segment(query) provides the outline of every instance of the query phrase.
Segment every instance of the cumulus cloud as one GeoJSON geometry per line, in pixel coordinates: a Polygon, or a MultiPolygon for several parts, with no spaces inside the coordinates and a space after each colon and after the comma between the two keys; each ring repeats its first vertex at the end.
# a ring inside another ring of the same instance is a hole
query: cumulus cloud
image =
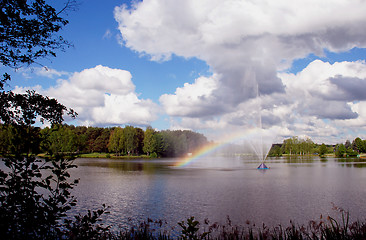
{"type": "Polygon", "coordinates": [[[217,101],[217,97],[213,94],[218,88],[218,77],[219,76],[215,75],[211,77],[201,77],[195,80],[196,81],[192,84],[185,83],[183,88],[177,88],[175,94],[165,94],[161,96],[159,100],[169,115],[174,116],[200,117],[209,116],[216,113],[218,108],[222,108],[221,103],[217,101]]]}
{"type": "Polygon", "coordinates": [[[320,118],[339,119],[350,119],[357,118],[357,113],[351,109],[349,102],[356,101],[365,101],[365,96],[363,92],[366,81],[366,64],[364,61],[350,62],[338,62],[331,64],[320,60],[316,60],[311,63],[303,70],[296,74],[283,73],[279,74],[285,85],[288,96],[292,99],[292,102],[298,102],[296,109],[304,115],[312,115],[320,118]]]}
{"type": "MultiPolygon", "coordinates": [[[[285,92],[258,96],[247,100],[229,111],[215,116],[208,114],[204,117],[199,117],[187,114],[192,112],[190,108],[195,108],[198,112],[206,110],[200,98],[196,96],[196,101],[188,100],[185,96],[195,94],[191,90],[197,85],[196,93],[206,93],[205,99],[217,99],[214,94],[218,85],[205,89],[201,88],[207,84],[202,84],[201,79],[192,84],[187,84],[182,88],[178,88],[175,94],[163,95],[160,100],[166,109],[172,109],[167,113],[172,116],[180,116],[171,123],[175,129],[181,128],[188,129],[215,130],[215,132],[238,131],[258,127],[260,117],[263,128],[275,131],[281,137],[288,137],[296,135],[306,135],[319,142],[336,143],[340,136],[349,137],[349,130],[354,128],[355,133],[366,128],[366,104],[364,92],[366,72],[366,65],[365,61],[347,62],[337,62],[333,64],[319,60],[315,60],[304,69],[296,74],[281,72],[276,75],[282,80],[285,87],[285,92]],[[182,103],[182,108],[175,107],[182,103]]],[[[211,78],[204,78],[205,82],[211,78]]],[[[218,101],[217,106],[222,105],[218,101]]]]}
{"type": "MultiPolygon", "coordinates": [[[[155,103],[148,99],[140,99],[138,95],[135,91],[135,86],[132,81],[130,72],[119,69],[114,69],[100,65],[73,74],[67,79],[59,79],[57,85],[48,89],[42,89],[40,86],[33,88],[45,95],[56,98],[60,102],[66,106],[74,109],[79,114],[77,120],[84,125],[92,125],[103,126],[128,124],[139,125],[149,125],[151,121],[156,119],[159,107],[155,103]]],[[[16,88],[15,91],[19,92],[24,91],[24,89],[16,88]]]]}
{"type": "MultiPolygon", "coordinates": [[[[335,124],[344,121],[355,121],[363,116],[356,109],[355,101],[365,101],[365,62],[343,62],[331,64],[319,60],[313,62],[300,73],[292,74],[286,72],[295,59],[303,58],[312,53],[318,56],[324,56],[324,50],[335,52],[346,51],[354,47],[366,47],[366,33],[363,29],[366,23],[366,1],[353,0],[325,1],[314,0],[306,1],[295,0],[263,1],[213,0],[189,0],[185,1],[173,0],[148,0],[134,3],[131,9],[124,5],[115,8],[114,16],[119,25],[122,40],[122,44],[142,54],[149,55],[153,61],[168,61],[173,54],[186,58],[195,57],[205,61],[211,68],[213,76],[204,78],[199,78],[193,83],[178,87],[175,93],[161,96],[160,102],[171,117],[180,117],[180,122],[174,121],[174,126],[204,127],[209,126],[221,127],[250,125],[258,111],[258,104],[254,104],[260,94],[263,125],[270,127],[277,126],[279,132],[285,134],[296,133],[296,129],[309,133],[319,127],[324,127],[324,118],[335,124]]],[[[340,134],[334,125],[322,133],[340,134]]]]}
{"type": "MultiPolygon", "coordinates": [[[[137,51],[148,54],[155,60],[167,60],[174,54],[185,57],[197,57],[207,62],[216,73],[223,74],[221,81],[227,86],[232,89],[240,87],[242,81],[252,84],[253,80],[259,84],[262,93],[268,93],[282,91],[280,80],[276,78],[276,73],[279,67],[289,67],[293,59],[305,57],[311,52],[322,56],[324,48],[333,51],[343,51],[355,46],[366,46],[366,33],[361,30],[366,22],[365,14],[366,2],[357,0],[325,1],[269,1],[203,0],[174,1],[166,0],[150,0],[135,3],[131,10],[124,5],[115,8],[115,18],[119,24],[119,29],[126,46],[137,51]],[[257,74],[255,79],[244,79],[245,72],[254,70],[257,74]],[[268,85],[268,81],[275,83],[268,85]]],[[[249,96],[244,96],[242,101],[249,96]]]]}
{"type": "Polygon", "coordinates": [[[328,134],[323,136],[346,136],[349,130],[355,127],[354,131],[357,132],[363,128],[362,124],[366,123],[366,116],[361,106],[365,105],[364,85],[366,85],[366,64],[364,61],[348,62],[337,62],[332,64],[319,60],[315,60],[300,72],[296,74],[284,73],[279,73],[279,76],[283,81],[286,87],[286,96],[291,104],[285,106],[291,106],[292,115],[300,119],[313,119],[313,125],[305,121],[306,124],[302,124],[298,119],[296,122],[307,127],[311,131],[301,128],[297,125],[291,126],[299,131],[307,131],[310,136],[325,134],[327,129],[328,134]]]}
{"type": "Polygon", "coordinates": [[[362,78],[354,77],[346,77],[339,75],[329,79],[330,83],[336,87],[335,92],[338,94],[334,94],[331,98],[332,99],[338,99],[348,101],[366,100],[366,78],[360,79],[362,78]]]}

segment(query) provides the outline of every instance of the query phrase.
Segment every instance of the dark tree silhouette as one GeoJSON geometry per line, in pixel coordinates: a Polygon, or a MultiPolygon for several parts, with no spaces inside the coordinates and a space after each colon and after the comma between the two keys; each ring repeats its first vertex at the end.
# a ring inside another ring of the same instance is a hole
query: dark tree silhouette
{"type": "Polygon", "coordinates": [[[57,34],[69,21],[61,17],[61,13],[75,6],[75,1],[67,1],[62,9],[58,11],[49,5],[43,0],[2,0],[0,3],[0,60],[3,65],[11,67],[17,68],[34,63],[39,58],[43,58],[49,56],[56,56],[55,50],[60,49],[62,50],[71,45],[70,43],[57,34]]]}

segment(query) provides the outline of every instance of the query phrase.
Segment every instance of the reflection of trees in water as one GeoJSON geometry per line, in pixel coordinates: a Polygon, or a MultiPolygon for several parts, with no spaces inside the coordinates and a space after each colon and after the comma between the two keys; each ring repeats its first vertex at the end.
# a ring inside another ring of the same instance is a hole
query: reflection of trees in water
{"type": "Polygon", "coordinates": [[[98,167],[103,168],[110,168],[118,171],[129,172],[129,171],[134,172],[140,172],[153,173],[159,170],[164,168],[163,164],[158,164],[149,160],[144,161],[140,160],[123,160],[103,159],[79,159],[75,161],[78,166],[98,167]]]}

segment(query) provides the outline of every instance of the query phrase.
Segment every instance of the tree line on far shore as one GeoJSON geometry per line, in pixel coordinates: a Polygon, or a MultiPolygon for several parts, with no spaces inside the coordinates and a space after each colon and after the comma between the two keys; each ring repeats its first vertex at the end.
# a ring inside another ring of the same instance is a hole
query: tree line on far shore
{"type": "MultiPolygon", "coordinates": [[[[131,126],[103,128],[99,127],[76,126],[64,124],[59,124],[52,127],[42,128],[32,127],[31,136],[34,141],[39,141],[39,144],[34,144],[39,149],[29,149],[33,153],[45,153],[52,155],[59,153],[108,153],[117,156],[137,156],[146,155],[152,157],[180,157],[192,152],[209,143],[207,139],[203,134],[194,132],[189,130],[166,130],[158,131],[149,126],[145,129],[131,126]]],[[[327,154],[333,154],[338,157],[353,157],[366,152],[366,141],[358,137],[352,141],[348,140],[344,143],[333,145],[319,144],[315,143],[309,138],[302,139],[296,136],[284,140],[281,144],[273,144],[269,152],[268,156],[296,155],[316,155],[323,156],[327,154]]],[[[0,124],[0,153],[14,152],[16,146],[14,143],[18,144],[22,142],[17,138],[19,126],[0,124]]],[[[243,152],[243,146],[236,146],[228,149],[226,154],[231,154],[243,152]]]]}
{"type": "Polygon", "coordinates": [[[318,144],[314,143],[310,138],[303,139],[296,136],[284,140],[282,144],[273,144],[269,153],[269,156],[282,156],[283,154],[292,155],[310,155],[314,154],[322,156],[333,153],[337,157],[356,157],[362,153],[366,153],[366,140],[362,140],[361,138],[357,137],[353,141],[347,140],[344,144],[342,143],[334,145],[318,144]]]}
{"type": "MultiPolygon", "coordinates": [[[[202,134],[187,130],[176,130],[172,131],[168,130],[161,131],[157,131],[150,127],[148,127],[144,130],[140,128],[131,126],[106,128],[96,127],[76,126],[63,124],[41,129],[33,126],[32,134],[34,134],[33,139],[40,139],[39,149],[31,149],[32,153],[41,152],[53,155],[57,153],[110,153],[119,156],[139,156],[144,154],[153,157],[177,157],[193,151],[198,148],[208,143],[207,138],[202,134]]],[[[0,152],[12,152],[15,146],[14,141],[17,137],[17,127],[12,125],[2,125],[0,127],[0,152]]]]}

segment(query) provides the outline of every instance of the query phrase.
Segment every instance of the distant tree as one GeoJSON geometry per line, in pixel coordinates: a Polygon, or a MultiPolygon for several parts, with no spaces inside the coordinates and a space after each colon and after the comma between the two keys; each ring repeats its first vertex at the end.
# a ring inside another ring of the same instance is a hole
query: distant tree
{"type": "Polygon", "coordinates": [[[346,149],[344,145],[345,144],[337,144],[335,148],[335,155],[338,157],[344,157],[344,156],[346,153],[346,149]]]}
{"type": "Polygon", "coordinates": [[[1,124],[0,127],[0,151],[1,153],[5,153],[9,152],[10,141],[10,137],[11,137],[9,132],[9,128],[8,127],[1,124]]]}
{"type": "Polygon", "coordinates": [[[282,156],[282,150],[280,146],[276,144],[277,145],[272,145],[272,146],[268,154],[270,156],[274,156],[278,157],[282,156]]]}
{"type": "Polygon", "coordinates": [[[122,153],[124,149],[123,130],[121,127],[117,127],[111,132],[110,136],[108,146],[109,151],[118,154],[118,155],[122,153]]]}
{"type": "Polygon", "coordinates": [[[323,143],[322,143],[319,150],[319,154],[320,156],[324,156],[327,152],[327,146],[323,143]]]}
{"type": "Polygon", "coordinates": [[[197,149],[206,144],[207,144],[207,138],[202,134],[195,132],[187,130],[180,132],[185,135],[187,144],[187,152],[193,152],[197,149]]]}
{"type": "Polygon", "coordinates": [[[43,150],[47,152],[51,155],[53,155],[61,153],[69,153],[74,152],[77,150],[76,141],[77,138],[74,132],[66,125],[61,125],[57,124],[59,125],[54,125],[51,129],[49,128],[45,128],[41,130],[41,134],[43,138],[42,145],[43,150]]]}
{"type": "Polygon", "coordinates": [[[155,130],[150,126],[148,127],[147,127],[144,133],[143,147],[143,151],[148,155],[149,155],[154,152],[156,152],[157,148],[157,144],[156,140],[157,140],[155,136],[155,130]]]}
{"type": "Polygon", "coordinates": [[[165,157],[170,157],[174,156],[175,152],[174,147],[174,137],[171,130],[165,130],[165,131],[161,131],[157,136],[159,136],[160,137],[156,139],[159,141],[158,147],[160,150],[161,151],[160,154],[165,157]]]}
{"type": "MultiPolygon", "coordinates": [[[[186,135],[184,133],[182,134],[177,134],[178,136],[179,137],[175,138],[174,145],[174,155],[179,157],[185,155],[187,152],[188,154],[188,143],[186,135]]],[[[176,133],[178,133],[177,131],[176,133]]]]}
{"type": "Polygon", "coordinates": [[[125,142],[125,146],[127,154],[130,155],[134,153],[137,149],[137,133],[136,129],[132,126],[126,126],[124,129],[125,142]]]}
{"type": "Polygon", "coordinates": [[[315,145],[311,139],[307,137],[308,138],[303,139],[299,138],[296,136],[284,140],[282,146],[282,152],[283,152],[287,154],[298,154],[302,155],[307,154],[311,154],[314,150],[315,145]]]}
{"type": "Polygon", "coordinates": [[[297,154],[298,145],[297,147],[298,142],[298,138],[296,137],[292,137],[288,139],[286,139],[284,140],[283,145],[282,145],[284,149],[283,149],[286,154],[297,154]]]}
{"type": "Polygon", "coordinates": [[[111,130],[110,128],[102,128],[100,132],[100,134],[95,140],[93,143],[93,151],[98,152],[108,152],[108,144],[110,136],[111,130]]]}
{"type": "Polygon", "coordinates": [[[307,137],[305,140],[305,145],[304,152],[309,155],[310,154],[311,154],[313,149],[314,149],[315,144],[314,143],[311,139],[307,137]]]}
{"type": "Polygon", "coordinates": [[[154,140],[156,144],[156,152],[157,156],[167,156],[165,155],[164,154],[167,150],[167,145],[164,141],[164,139],[161,133],[162,132],[156,132],[154,135],[154,140]]]}
{"type": "Polygon", "coordinates": [[[78,152],[86,152],[87,146],[86,141],[87,143],[87,137],[85,133],[86,133],[87,129],[87,127],[83,126],[77,126],[73,131],[75,134],[76,138],[75,143],[77,151],[78,152]]]}
{"type": "Polygon", "coordinates": [[[350,140],[346,140],[345,144],[344,145],[346,149],[349,149],[351,146],[350,140]]]}
{"type": "Polygon", "coordinates": [[[350,148],[346,149],[347,158],[348,157],[356,157],[359,153],[358,152],[353,150],[352,148],[350,148]]]}
{"type": "Polygon", "coordinates": [[[359,153],[364,152],[366,152],[365,145],[364,146],[364,141],[362,140],[358,137],[352,142],[352,149],[357,152],[359,153]]]}
{"type": "Polygon", "coordinates": [[[144,143],[143,145],[144,137],[144,131],[140,128],[137,127],[135,128],[136,132],[136,138],[135,142],[136,146],[135,153],[136,154],[138,155],[143,153],[143,149],[144,143]]]}
{"type": "Polygon", "coordinates": [[[96,151],[99,150],[99,146],[97,145],[100,144],[96,142],[96,139],[102,134],[102,130],[104,129],[97,127],[88,127],[86,133],[85,131],[86,140],[86,144],[87,152],[91,153],[96,151]]]}

